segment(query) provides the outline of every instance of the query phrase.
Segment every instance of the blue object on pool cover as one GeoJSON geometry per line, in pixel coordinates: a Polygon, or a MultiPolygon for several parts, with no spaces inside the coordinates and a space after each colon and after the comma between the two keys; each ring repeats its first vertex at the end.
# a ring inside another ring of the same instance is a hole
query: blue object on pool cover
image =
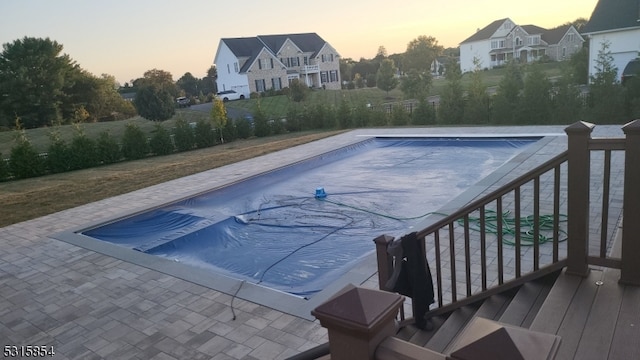
{"type": "Polygon", "coordinates": [[[307,297],[320,290],[350,269],[362,258],[374,251],[372,239],[378,235],[408,233],[430,212],[434,211],[506,162],[538,138],[486,139],[393,138],[389,139],[373,139],[302,162],[260,175],[235,184],[83,232],[88,236],[154,255],[205,268],[290,293],[307,297]]]}

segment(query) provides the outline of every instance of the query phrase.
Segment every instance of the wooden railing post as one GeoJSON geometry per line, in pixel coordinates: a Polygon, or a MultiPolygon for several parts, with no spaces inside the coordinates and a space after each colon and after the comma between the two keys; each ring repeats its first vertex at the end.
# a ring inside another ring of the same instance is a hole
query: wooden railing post
{"type": "Polygon", "coordinates": [[[393,262],[392,256],[388,254],[387,249],[389,245],[394,239],[394,237],[387,235],[380,235],[373,240],[376,245],[377,263],[378,268],[378,272],[379,290],[388,290],[385,285],[391,275],[393,267],[393,262]]]}
{"type": "Polygon", "coordinates": [[[567,216],[568,248],[567,273],[583,276],[588,276],[588,264],[589,218],[590,159],[589,141],[591,137],[591,132],[596,125],[580,121],[571,125],[564,130],[568,136],[568,203],[567,216]]]}
{"type": "Polygon", "coordinates": [[[635,120],[622,127],[626,137],[625,144],[625,167],[624,182],[623,215],[621,269],[620,283],[635,285],[640,285],[640,238],[640,222],[637,215],[640,214],[640,167],[637,161],[640,157],[640,120],[635,120]]]}
{"type": "Polygon", "coordinates": [[[385,338],[395,335],[396,330],[395,318],[404,300],[403,296],[383,291],[361,288],[352,285],[348,285],[330,299],[316,308],[311,312],[328,331],[330,354],[332,360],[349,360],[354,359],[373,360],[376,348],[385,338]]]}

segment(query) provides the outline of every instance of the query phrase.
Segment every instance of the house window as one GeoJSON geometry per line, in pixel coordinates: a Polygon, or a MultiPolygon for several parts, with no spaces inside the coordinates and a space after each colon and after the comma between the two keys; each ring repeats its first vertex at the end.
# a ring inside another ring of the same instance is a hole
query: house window
{"type": "Polygon", "coordinates": [[[328,72],[326,71],[322,71],[321,73],[320,71],[321,83],[327,83],[328,81],[328,72]]]}
{"type": "Polygon", "coordinates": [[[324,62],[325,62],[326,57],[325,54],[322,54],[321,57],[321,61],[324,62]]]}
{"type": "Polygon", "coordinates": [[[333,62],[334,62],[334,54],[330,54],[330,61],[333,62]]]}
{"type": "Polygon", "coordinates": [[[519,37],[518,36],[515,40],[516,46],[521,46],[522,44],[522,39],[519,37]]]}
{"type": "Polygon", "coordinates": [[[273,58],[270,58],[270,68],[273,69],[274,67],[274,65],[273,58]]]}
{"type": "Polygon", "coordinates": [[[330,71],[329,76],[330,74],[330,81],[333,82],[337,82],[338,80],[338,75],[336,70],[332,70],[334,71],[330,71]]]}
{"type": "Polygon", "coordinates": [[[237,62],[234,62],[234,69],[237,74],[239,71],[239,67],[237,62]]]}
{"type": "Polygon", "coordinates": [[[505,40],[493,40],[491,43],[491,48],[494,49],[504,48],[505,46],[505,40]]]}
{"type": "Polygon", "coordinates": [[[264,92],[265,90],[265,80],[263,79],[258,79],[260,80],[255,80],[256,90],[258,92],[264,92]]]}
{"type": "Polygon", "coordinates": [[[574,42],[575,40],[575,34],[568,34],[567,39],[570,42],[574,42]]]}
{"type": "Polygon", "coordinates": [[[304,56],[303,61],[304,61],[304,65],[309,65],[308,60],[308,56],[304,56]]]}
{"type": "Polygon", "coordinates": [[[275,90],[280,90],[282,87],[281,78],[277,77],[279,78],[272,78],[271,80],[272,84],[272,88],[275,90]]]}
{"type": "Polygon", "coordinates": [[[259,69],[262,69],[263,68],[262,63],[262,59],[258,59],[258,65],[259,69]]]}
{"type": "Polygon", "coordinates": [[[562,56],[563,58],[566,57],[566,47],[563,47],[562,50],[562,56]]]}
{"type": "Polygon", "coordinates": [[[230,64],[227,64],[227,70],[230,75],[230,64]]]}

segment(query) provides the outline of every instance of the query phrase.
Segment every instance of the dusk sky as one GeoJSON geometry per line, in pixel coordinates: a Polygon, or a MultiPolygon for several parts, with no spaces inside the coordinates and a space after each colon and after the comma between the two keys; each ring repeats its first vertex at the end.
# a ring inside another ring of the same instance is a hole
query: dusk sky
{"type": "Polygon", "coordinates": [[[180,1],[156,0],[112,0],[102,1],[80,0],[0,0],[0,43],[5,44],[24,37],[50,38],[63,45],[64,51],[84,69],[98,76],[104,73],[112,75],[122,84],[142,76],[145,71],[156,68],[170,72],[175,81],[188,71],[200,79],[212,64],[220,38],[292,33],[315,32],[328,42],[345,58],[373,58],[380,46],[384,46],[389,54],[405,52],[407,43],[421,35],[434,36],[443,47],[456,47],[462,41],[495,20],[508,17],[520,25],[534,24],[546,28],[551,28],[581,17],[589,18],[598,0],[540,0],[532,2],[501,0],[454,0],[444,1],[404,0],[386,1],[376,0],[360,1],[328,0],[318,1],[248,0],[240,1],[202,0],[180,1]]]}

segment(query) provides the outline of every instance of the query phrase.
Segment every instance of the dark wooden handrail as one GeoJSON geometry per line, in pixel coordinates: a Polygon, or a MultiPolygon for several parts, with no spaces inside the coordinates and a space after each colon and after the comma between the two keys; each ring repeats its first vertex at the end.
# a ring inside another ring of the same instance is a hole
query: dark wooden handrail
{"type": "Polygon", "coordinates": [[[568,152],[565,151],[530,171],[509,182],[498,189],[468,204],[447,216],[437,221],[425,228],[417,232],[417,237],[423,237],[432,233],[436,230],[456,221],[465,215],[474,212],[484,205],[486,205],[507,194],[517,188],[531,181],[538,176],[542,175],[562,164],[567,160],[568,152]]]}

